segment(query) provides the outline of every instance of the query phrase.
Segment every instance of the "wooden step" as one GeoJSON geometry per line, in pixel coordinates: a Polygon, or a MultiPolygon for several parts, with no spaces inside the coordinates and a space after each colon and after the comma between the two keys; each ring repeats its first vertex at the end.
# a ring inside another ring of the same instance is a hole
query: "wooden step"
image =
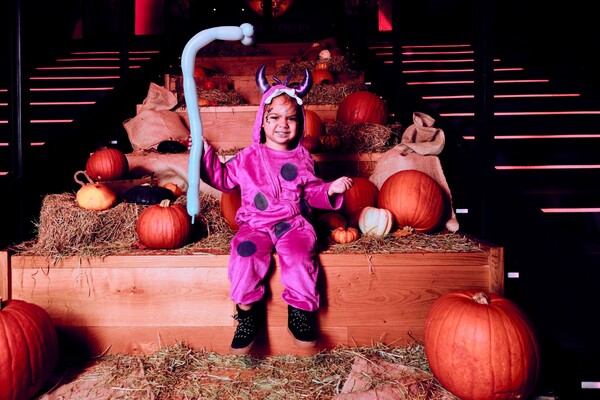
{"type": "MultiPolygon", "coordinates": [[[[184,342],[195,348],[227,353],[235,327],[227,277],[228,255],[128,254],[81,260],[78,256],[53,261],[41,256],[22,256],[0,251],[0,296],[28,301],[40,305],[50,314],[60,335],[82,344],[90,354],[137,354],[150,353],[172,344],[184,342]],[[39,271],[44,271],[43,280],[39,276],[39,271]]],[[[375,342],[399,346],[415,339],[422,339],[426,316],[430,306],[440,295],[459,289],[482,290],[502,294],[504,279],[503,248],[483,245],[480,251],[452,253],[340,254],[319,254],[319,260],[322,270],[319,286],[322,296],[322,306],[318,314],[321,337],[317,348],[308,350],[295,347],[287,331],[287,307],[280,298],[283,288],[280,282],[279,264],[275,256],[274,269],[267,282],[269,289],[266,298],[267,328],[256,345],[256,353],[311,355],[324,349],[339,346],[368,346],[375,342]]]]}
{"type": "MultiPolygon", "coordinates": [[[[226,150],[249,146],[252,142],[252,129],[259,106],[254,105],[238,106],[200,107],[200,118],[202,123],[203,133],[213,146],[219,149],[226,150]]],[[[307,105],[306,109],[314,111],[320,116],[322,120],[334,120],[337,110],[337,105],[307,105]]],[[[181,117],[189,130],[189,117],[186,109],[179,109],[175,110],[181,117]]]]}

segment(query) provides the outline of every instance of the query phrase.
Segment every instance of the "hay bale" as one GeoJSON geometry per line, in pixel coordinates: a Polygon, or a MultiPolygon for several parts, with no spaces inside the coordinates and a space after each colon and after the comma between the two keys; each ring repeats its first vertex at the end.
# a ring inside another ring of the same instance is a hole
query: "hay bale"
{"type": "MultiPolygon", "coordinates": [[[[35,223],[37,234],[36,240],[15,246],[14,250],[26,255],[40,255],[56,259],[70,256],[97,257],[128,252],[139,248],[137,234],[135,228],[140,212],[149,206],[122,202],[111,208],[103,211],[85,210],[77,205],[75,194],[71,193],[47,194],[43,200],[40,212],[39,221],[35,223]]],[[[208,194],[201,193],[200,200],[201,208],[195,222],[196,228],[194,241],[180,250],[184,252],[192,252],[199,248],[225,248],[233,234],[221,214],[219,200],[208,194]]],[[[180,196],[175,203],[187,207],[187,196],[180,196]]]]}
{"type": "MultiPolygon", "coordinates": [[[[209,252],[213,254],[229,254],[231,239],[235,233],[227,224],[221,212],[219,199],[207,193],[200,193],[200,209],[195,221],[195,232],[189,244],[178,249],[164,250],[152,250],[139,245],[135,226],[139,215],[146,205],[121,203],[110,209],[103,211],[84,210],[77,205],[74,194],[69,193],[47,195],[43,201],[39,220],[36,224],[38,234],[36,240],[13,246],[12,250],[22,255],[30,255],[43,256],[56,261],[62,258],[71,256],[88,257],[102,257],[124,253],[131,254],[192,254],[202,252],[209,252]]],[[[318,251],[324,253],[364,254],[424,251],[429,252],[476,252],[483,251],[479,242],[462,234],[443,232],[432,234],[420,234],[400,235],[396,232],[383,238],[376,238],[364,235],[354,242],[347,244],[337,244],[332,242],[331,237],[326,234],[319,237],[318,251]]],[[[187,207],[187,196],[180,196],[175,203],[187,207]]]]}
{"type": "Polygon", "coordinates": [[[367,87],[363,81],[359,79],[354,79],[344,82],[337,82],[329,84],[315,84],[303,100],[306,105],[337,105],[349,94],[359,91],[366,91],[367,87]]]}
{"type": "Polygon", "coordinates": [[[64,193],[60,194],[51,194],[44,197],[41,208],[39,221],[35,224],[38,233],[37,240],[24,247],[25,253],[40,254],[56,258],[63,256],[78,254],[82,252],[103,253],[116,251],[121,247],[130,247],[131,242],[137,239],[135,231],[135,224],[143,206],[133,204],[121,203],[110,209],[103,211],[85,210],[77,205],[75,194],[71,193],[64,193]]]}
{"type": "Polygon", "coordinates": [[[402,124],[383,125],[379,124],[343,124],[333,120],[325,125],[327,135],[335,135],[340,136],[342,145],[338,152],[351,153],[370,153],[385,152],[400,143],[401,139],[402,124]]]}

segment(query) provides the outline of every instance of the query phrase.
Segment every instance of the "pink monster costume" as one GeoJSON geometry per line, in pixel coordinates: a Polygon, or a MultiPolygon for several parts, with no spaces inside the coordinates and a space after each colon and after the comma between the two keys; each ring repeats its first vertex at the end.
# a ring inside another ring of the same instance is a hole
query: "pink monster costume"
{"type": "MultiPolygon", "coordinates": [[[[318,266],[316,262],[316,234],[312,225],[304,216],[311,207],[329,210],[337,210],[342,206],[343,196],[338,193],[328,197],[329,182],[325,182],[315,175],[314,162],[310,154],[302,145],[302,134],[298,134],[298,143],[294,148],[286,151],[278,151],[267,147],[261,134],[265,104],[270,104],[273,98],[285,93],[296,99],[301,107],[303,96],[307,94],[312,84],[310,72],[306,70],[303,82],[296,88],[288,87],[289,76],[283,83],[276,78],[273,86],[267,83],[264,65],[257,71],[256,81],[263,94],[252,131],[253,144],[242,150],[225,163],[221,162],[214,148],[208,145],[201,163],[201,176],[206,183],[222,192],[230,192],[240,188],[242,203],[236,215],[239,230],[232,240],[228,276],[231,283],[230,298],[237,304],[250,304],[261,300],[265,294],[264,280],[271,265],[271,257],[274,249],[279,256],[281,280],[284,290],[281,298],[288,304],[304,311],[316,311],[319,307],[319,295],[317,288],[318,266]]],[[[302,117],[297,126],[304,131],[304,108],[302,108],[302,117]]]]}

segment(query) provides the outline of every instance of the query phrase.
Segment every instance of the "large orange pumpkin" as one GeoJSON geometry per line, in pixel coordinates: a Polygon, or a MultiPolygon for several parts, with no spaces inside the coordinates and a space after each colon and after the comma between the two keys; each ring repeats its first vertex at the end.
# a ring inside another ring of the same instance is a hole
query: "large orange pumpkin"
{"type": "Polygon", "coordinates": [[[313,153],[318,151],[320,147],[320,138],[323,132],[324,127],[321,119],[319,115],[315,112],[311,110],[305,110],[305,127],[303,139],[302,144],[309,152],[313,153]]]}
{"type": "Polygon", "coordinates": [[[387,113],[387,107],[383,99],[376,94],[366,91],[357,91],[348,95],[339,103],[336,115],[336,120],[341,123],[348,124],[370,123],[375,124],[386,124],[388,116],[387,113]]]}
{"type": "Polygon", "coordinates": [[[379,190],[378,203],[379,207],[387,209],[393,214],[398,227],[410,227],[419,232],[430,233],[440,228],[446,213],[446,198],[440,185],[427,174],[418,170],[403,170],[390,175],[384,182],[379,190]]]}
{"type": "Polygon", "coordinates": [[[188,214],[186,209],[180,204],[171,204],[170,200],[166,199],[157,204],[151,205],[143,210],[138,217],[136,225],[136,231],[140,243],[145,246],[154,249],[172,249],[181,247],[188,243],[191,233],[191,219],[188,214]]]}
{"type": "Polygon", "coordinates": [[[86,172],[91,179],[95,181],[106,181],[122,179],[128,172],[129,167],[127,158],[123,152],[114,148],[102,148],[92,153],[86,163],[86,172]]]}
{"type": "Polygon", "coordinates": [[[224,218],[227,224],[231,229],[235,231],[239,230],[239,227],[236,222],[235,219],[236,214],[242,203],[240,190],[236,190],[236,191],[229,193],[222,192],[221,197],[221,211],[224,218]]]}
{"type": "Polygon", "coordinates": [[[48,313],[38,305],[20,300],[0,301],[0,400],[17,400],[32,399],[43,386],[51,375],[56,365],[58,358],[58,342],[55,327],[48,313]]]}
{"type": "Polygon", "coordinates": [[[517,305],[502,296],[473,290],[453,292],[443,295],[434,302],[427,315],[424,333],[424,349],[430,369],[442,386],[463,400],[501,399],[527,399],[535,388],[539,374],[539,356],[538,343],[530,320],[517,305]]]}
{"type": "Polygon", "coordinates": [[[350,220],[350,224],[354,226],[357,224],[357,213],[359,213],[362,208],[369,206],[373,207],[377,206],[378,197],[379,191],[376,185],[367,178],[363,177],[353,177],[353,186],[343,194],[344,201],[340,212],[350,220]]]}

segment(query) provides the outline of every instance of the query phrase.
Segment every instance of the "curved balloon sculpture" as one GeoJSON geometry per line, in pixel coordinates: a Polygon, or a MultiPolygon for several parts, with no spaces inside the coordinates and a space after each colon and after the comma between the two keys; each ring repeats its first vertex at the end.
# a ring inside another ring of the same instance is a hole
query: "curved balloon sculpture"
{"type": "Polygon", "coordinates": [[[194,224],[195,216],[199,213],[200,205],[200,161],[202,157],[203,145],[203,134],[198,101],[197,89],[194,77],[195,61],[197,53],[200,49],[215,40],[241,41],[243,45],[250,45],[254,43],[254,29],[251,24],[245,23],[240,26],[223,26],[206,29],[196,34],[188,41],[183,50],[181,60],[183,76],[184,93],[190,124],[190,130],[192,142],[189,159],[188,172],[187,212],[192,218],[194,224]]]}

